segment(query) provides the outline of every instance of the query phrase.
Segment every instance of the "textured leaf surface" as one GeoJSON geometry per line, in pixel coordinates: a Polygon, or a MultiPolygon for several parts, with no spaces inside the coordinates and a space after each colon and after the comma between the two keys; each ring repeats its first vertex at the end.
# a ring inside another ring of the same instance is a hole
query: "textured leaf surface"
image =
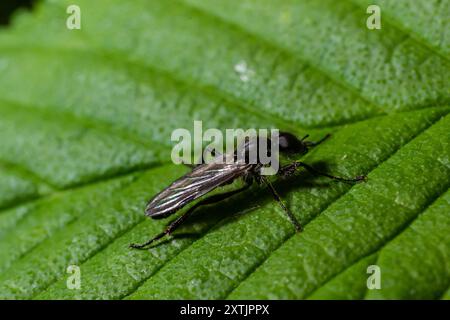
{"type": "Polygon", "coordinates": [[[448,299],[450,283],[449,191],[450,179],[450,50],[448,1],[372,1],[383,9],[382,30],[370,31],[365,26],[367,1],[182,0],[176,1],[43,0],[32,13],[18,13],[11,27],[0,31],[0,298],[74,299],[259,298],[315,299],[410,298],[448,299]],[[329,181],[300,172],[294,179],[276,181],[277,188],[305,229],[298,234],[266,190],[257,186],[222,203],[203,208],[168,241],[146,251],[129,250],[128,243],[146,240],[164,227],[168,220],[147,220],[142,213],[147,200],[188,169],[170,164],[170,133],[177,128],[192,128],[194,120],[202,120],[204,128],[278,128],[316,139],[331,131],[332,137],[302,159],[329,172],[347,176],[367,174],[370,182],[353,186],[329,181]],[[66,6],[77,3],[82,11],[82,30],[66,30],[66,6]],[[382,290],[367,290],[367,266],[376,264],[381,268],[382,290]],[[81,268],[81,290],[68,290],[66,267],[75,264],[81,268]],[[246,65],[248,73],[244,78],[236,66],[246,65]]]}

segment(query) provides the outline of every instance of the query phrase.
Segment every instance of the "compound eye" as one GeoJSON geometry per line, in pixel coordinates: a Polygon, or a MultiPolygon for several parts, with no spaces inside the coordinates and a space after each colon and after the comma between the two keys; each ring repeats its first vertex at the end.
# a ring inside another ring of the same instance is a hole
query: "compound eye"
{"type": "Polygon", "coordinates": [[[288,149],[289,144],[287,139],[285,138],[287,137],[281,136],[279,138],[279,144],[280,148],[286,149],[287,147],[288,149]]]}

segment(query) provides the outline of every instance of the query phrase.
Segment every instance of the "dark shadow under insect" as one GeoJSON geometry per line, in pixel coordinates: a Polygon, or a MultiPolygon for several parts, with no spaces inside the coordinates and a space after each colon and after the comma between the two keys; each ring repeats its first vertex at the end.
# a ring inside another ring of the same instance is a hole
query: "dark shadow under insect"
{"type": "MultiPolygon", "coordinates": [[[[131,248],[142,249],[165,236],[170,234],[176,229],[199,207],[216,203],[247,190],[255,180],[259,184],[265,184],[273,197],[284,211],[297,231],[301,231],[301,225],[283,201],[271,182],[264,176],[259,173],[263,165],[259,163],[251,164],[242,162],[228,163],[214,163],[202,164],[193,167],[192,171],[177,180],[154,197],[148,204],[145,211],[147,215],[155,219],[163,218],[175,213],[189,203],[219,187],[229,184],[239,178],[243,178],[245,182],[244,187],[228,192],[211,196],[196,203],[183,214],[168,225],[165,230],[148,241],[141,244],[130,244],[131,248]]],[[[287,132],[280,132],[279,139],[279,153],[284,154],[306,154],[310,147],[316,146],[327,139],[329,135],[317,142],[305,141],[308,136],[300,139],[287,132]]],[[[311,175],[322,176],[342,182],[352,183],[366,180],[366,176],[358,176],[354,178],[343,178],[319,171],[313,167],[301,161],[296,161],[281,167],[277,173],[278,176],[287,177],[294,175],[299,168],[305,168],[311,175]]],[[[244,146],[244,152],[253,147],[249,144],[244,146]]]]}

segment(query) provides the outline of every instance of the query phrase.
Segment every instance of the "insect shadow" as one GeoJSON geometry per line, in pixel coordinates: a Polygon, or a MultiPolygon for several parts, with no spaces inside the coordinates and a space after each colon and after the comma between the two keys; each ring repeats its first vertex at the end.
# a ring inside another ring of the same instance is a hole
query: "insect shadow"
{"type": "MultiPolygon", "coordinates": [[[[193,239],[198,239],[203,235],[204,231],[196,232],[191,231],[196,224],[200,223],[213,227],[208,230],[214,230],[230,223],[241,217],[238,217],[274,201],[269,191],[261,192],[261,190],[266,188],[262,185],[255,185],[247,190],[221,202],[200,207],[193,214],[189,220],[168,238],[164,240],[147,247],[154,248],[164,244],[169,243],[174,239],[182,239],[186,238],[193,239]]],[[[314,188],[327,188],[331,185],[339,182],[327,180],[327,182],[317,181],[318,177],[306,171],[299,171],[295,175],[284,178],[278,178],[273,184],[282,196],[293,190],[298,190],[314,188]]],[[[316,170],[327,171],[328,166],[324,161],[316,162],[312,165],[316,170]]],[[[189,210],[189,208],[184,208],[183,210],[189,210]]]]}

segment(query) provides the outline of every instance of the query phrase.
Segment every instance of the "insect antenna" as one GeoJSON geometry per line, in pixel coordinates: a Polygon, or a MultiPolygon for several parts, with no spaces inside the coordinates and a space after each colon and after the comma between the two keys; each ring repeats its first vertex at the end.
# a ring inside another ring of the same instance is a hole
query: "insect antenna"
{"type": "Polygon", "coordinates": [[[301,139],[299,140],[302,141],[302,142],[309,137],[309,134],[307,134],[301,139]]]}
{"type": "MultiPolygon", "coordinates": [[[[326,140],[331,136],[330,134],[326,134],[323,138],[318,141],[315,142],[311,141],[306,141],[304,142],[306,146],[310,146],[312,147],[316,146],[320,144],[326,140]]],[[[307,137],[309,136],[307,135],[308,136],[304,136],[306,137],[302,139],[302,141],[307,137]]]]}

